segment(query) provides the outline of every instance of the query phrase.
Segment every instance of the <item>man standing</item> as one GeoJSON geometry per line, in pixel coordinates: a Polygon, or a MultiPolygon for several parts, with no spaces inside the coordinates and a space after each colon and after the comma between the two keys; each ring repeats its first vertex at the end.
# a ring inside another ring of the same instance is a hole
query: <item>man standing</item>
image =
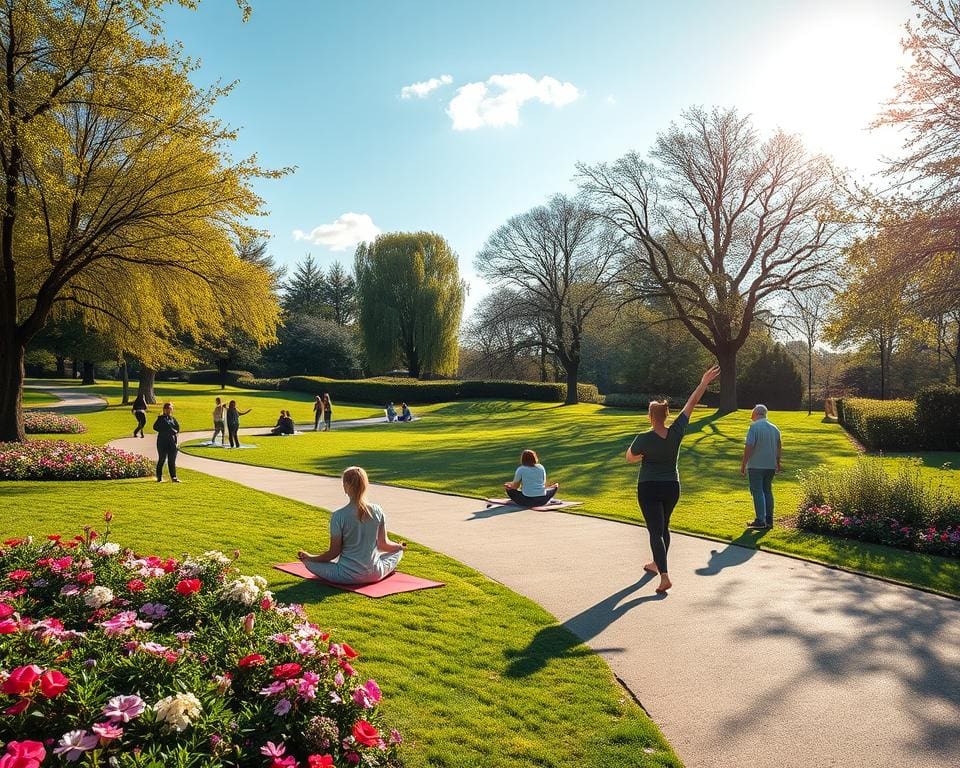
{"type": "Polygon", "coordinates": [[[220,397],[216,397],[213,415],[214,433],[209,443],[215,444],[219,433],[221,441],[221,446],[225,446],[226,435],[225,430],[225,415],[226,407],[222,402],[220,397]]]}
{"type": "Polygon", "coordinates": [[[774,501],[771,483],[775,474],[781,470],[781,455],[782,447],[780,430],[768,420],[768,410],[765,405],[759,404],[754,407],[751,415],[752,423],[747,433],[740,474],[748,476],[749,488],[754,502],[755,518],[747,527],[754,529],[768,529],[773,527],[774,501]]]}

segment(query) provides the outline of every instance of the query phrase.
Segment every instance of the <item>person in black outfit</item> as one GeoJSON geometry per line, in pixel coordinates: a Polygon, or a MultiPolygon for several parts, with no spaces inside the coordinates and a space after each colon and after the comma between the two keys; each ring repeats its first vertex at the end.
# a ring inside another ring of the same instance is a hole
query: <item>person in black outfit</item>
{"type": "Polygon", "coordinates": [[[153,428],[157,434],[157,442],[158,460],[156,470],[157,482],[161,482],[163,465],[166,460],[172,482],[179,483],[176,473],[176,458],[178,451],[177,441],[180,428],[178,421],[172,414],[173,404],[169,402],[163,404],[162,413],[154,423],[153,428]]]}
{"type": "Polygon", "coordinates": [[[252,408],[245,411],[239,411],[235,400],[231,400],[228,406],[226,419],[230,446],[232,448],[240,448],[238,432],[240,425],[240,416],[248,414],[252,408]]]}
{"type": "Polygon", "coordinates": [[[295,433],[295,424],[289,412],[285,410],[281,410],[279,418],[275,426],[271,431],[271,435],[291,435],[295,433]]]}
{"type": "Polygon", "coordinates": [[[139,435],[142,439],[144,436],[144,428],[146,424],[147,403],[143,394],[138,393],[131,410],[137,421],[137,426],[133,433],[134,438],[139,435]]]}

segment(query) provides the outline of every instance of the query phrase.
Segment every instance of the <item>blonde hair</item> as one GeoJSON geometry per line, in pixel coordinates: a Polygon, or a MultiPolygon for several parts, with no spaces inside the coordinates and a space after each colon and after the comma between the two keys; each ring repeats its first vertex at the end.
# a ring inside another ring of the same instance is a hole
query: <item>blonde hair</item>
{"type": "Polygon", "coordinates": [[[345,469],[342,474],[342,480],[344,488],[349,498],[357,506],[357,514],[359,521],[371,514],[369,505],[365,497],[369,484],[368,476],[364,469],[358,466],[352,466],[345,469]]]}
{"type": "Polygon", "coordinates": [[[649,413],[654,419],[665,422],[669,414],[669,402],[665,399],[658,399],[649,401],[649,413]]]}

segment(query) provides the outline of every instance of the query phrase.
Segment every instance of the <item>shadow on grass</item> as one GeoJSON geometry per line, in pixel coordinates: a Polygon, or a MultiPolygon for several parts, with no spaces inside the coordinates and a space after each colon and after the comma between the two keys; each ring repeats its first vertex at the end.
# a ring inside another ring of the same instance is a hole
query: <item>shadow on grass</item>
{"type": "Polygon", "coordinates": [[[319,581],[307,579],[302,579],[287,586],[282,587],[274,592],[276,598],[282,603],[307,604],[315,604],[320,603],[327,598],[339,594],[344,594],[343,591],[319,581]]]}
{"type": "MultiPolygon", "coordinates": [[[[567,621],[562,626],[555,625],[542,629],[535,635],[526,648],[519,650],[508,650],[505,655],[509,661],[506,675],[515,678],[527,677],[540,671],[552,660],[588,655],[594,652],[580,646],[599,634],[610,625],[628,612],[645,603],[662,601],[668,596],[659,594],[646,595],[622,602],[628,597],[639,590],[654,578],[652,574],[646,573],[638,581],[613,594],[567,621]]],[[[596,649],[596,652],[623,650],[612,648],[608,649],[596,649]]]]}

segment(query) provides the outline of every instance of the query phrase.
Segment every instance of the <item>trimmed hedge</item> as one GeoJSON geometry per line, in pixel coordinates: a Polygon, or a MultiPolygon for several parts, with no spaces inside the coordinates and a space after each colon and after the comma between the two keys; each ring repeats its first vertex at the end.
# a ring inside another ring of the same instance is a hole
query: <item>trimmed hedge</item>
{"type": "MultiPolygon", "coordinates": [[[[566,395],[566,385],[561,383],[547,383],[512,381],[447,380],[425,381],[406,378],[389,378],[385,377],[359,380],[340,380],[321,377],[295,376],[280,384],[281,389],[300,391],[316,394],[329,393],[334,401],[363,402],[382,404],[390,401],[423,404],[446,402],[463,399],[489,399],[564,402],[566,395]]],[[[581,402],[599,402],[599,396],[596,385],[580,384],[577,389],[581,402]]]]}
{"type": "Polygon", "coordinates": [[[686,399],[680,396],[670,395],[655,395],[640,393],[610,393],[604,396],[604,404],[609,407],[619,408],[640,409],[646,409],[651,401],[666,398],[671,408],[676,409],[680,409],[685,405],[686,399]]]}
{"type": "Polygon", "coordinates": [[[923,448],[930,450],[960,450],[960,387],[939,385],[925,388],[919,391],[916,397],[916,421],[923,440],[923,448]]]}
{"type": "MultiPolygon", "coordinates": [[[[213,369],[191,371],[187,376],[187,382],[194,384],[201,384],[220,385],[222,381],[220,371],[213,369]]],[[[250,379],[254,378],[252,373],[248,371],[236,370],[229,370],[222,382],[232,386],[237,386],[240,379],[250,379]]]]}
{"type": "Polygon", "coordinates": [[[913,451],[923,448],[922,432],[918,425],[916,415],[916,406],[913,401],[899,400],[886,401],[857,398],[847,398],[842,401],[842,408],[838,406],[838,413],[842,415],[842,424],[848,431],[869,449],[900,452],[913,451]]]}

